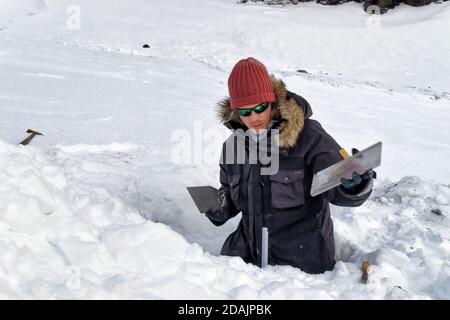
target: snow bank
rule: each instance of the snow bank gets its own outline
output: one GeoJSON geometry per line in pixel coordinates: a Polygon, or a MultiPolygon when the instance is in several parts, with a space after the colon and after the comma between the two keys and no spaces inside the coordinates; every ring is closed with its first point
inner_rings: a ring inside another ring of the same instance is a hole
{"type": "Polygon", "coordinates": [[[57,144],[56,147],[63,151],[67,153],[82,153],[86,152],[91,153],[101,153],[109,151],[116,152],[125,152],[134,151],[140,148],[140,146],[134,144],[122,143],[112,143],[107,145],[96,145],[80,144],[65,146],[66,145],[57,144]]]}
{"type": "Polygon", "coordinates": [[[44,0],[16,0],[12,1],[8,0],[0,0],[0,31],[5,28],[16,20],[28,15],[29,16],[37,14],[46,8],[46,4],[44,0]]]}
{"type": "MultiPolygon", "coordinates": [[[[0,298],[138,298],[161,299],[214,298],[237,299],[276,299],[435,298],[450,298],[450,247],[448,218],[450,195],[450,186],[428,183],[414,177],[407,177],[396,183],[384,182],[366,206],[354,209],[333,207],[339,260],[334,271],[319,275],[308,275],[295,268],[284,266],[272,266],[264,270],[246,264],[239,258],[219,257],[208,254],[197,244],[191,244],[167,225],[146,220],[129,207],[117,191],[96,185],[89,177],[82,160],[75,160],[72,153],[66,153],[57,147],[47,152],[35,147],[14,146],[0,141],[0,161],[3,169],[0,173],[0,298]],[[360,283],[360,262],[366,258],[373,264],[367,285],[360,283]]],[[[91,174],[100,175],[107,167],[90,159],[91,174]]]]}
{"type": "Polygon", "coordinates": [[[270,7],[260,3],[241,5],[229,0],[217,1],[201,0],[131,1],[0,0],[0,70],[1,139],[15,144],[27,127],[46,133],[27,147],[0,143],[0,298],[162,298],[373,299],[450,298],[449,203],[448,143],[449,59],[449,35],[428,30],[449,30],[450,3],[431,5],[420,9],[403,6],[381,17],[381,29],[368,29],[368,18],[355,2],[331,8],[305,2],[293,8],[270,7]],[[336,230],[338,264],[332,272],[311,276],[291,267],[270,267],[264,270],[243,263],[241,259],[216,256],[224,239],[235,228],[239,216],[218,229],[197,212],[184,186],[209,184],[217,186],[218,168],[215,156],[209,156],[209,162],[176,165],[169,159],[174,144],[171,137],[175,128],[195,132],[199,123],[206,129],[224,129],[215,118],[213,105],[226,94],[227,73],[238,58],[252,55],[261,59],[277,75],[285,80],[289,89],[305,96],[312,104],[316,118],[345,148],[363,148],[379,139],[384,143],[383,164],[377,171],[380,178],[389,177],[393,181],[377,181],[373,197],[360,208],[331,208],[336,230]],[[359,283],[361,262],[367,258],[372,264],[367,286],[359,283]],[[436,179],[440,184],[409,175],[436,179]]]}
{"type": "Polygon", "coordinates": [[[388,295],[397,298],[397,294],[410,296],[412,292],[421,292],[431,297],[438,298],[448,298],[448,290],[442,285],[449,282],[448,273],[450,269],[450,222],[449,218],[450,208],[450,185],[434,184],[415,177],[405,177],[395,183],[385,182],[375,190],[370,200],[362,207],[349,211],[343,208],[335,208],[333,214],[336,228],[338,256],[345,261],[355,261],[368,260],[377,266],[373,268],[380,282],[398,289],[388,295]]]}

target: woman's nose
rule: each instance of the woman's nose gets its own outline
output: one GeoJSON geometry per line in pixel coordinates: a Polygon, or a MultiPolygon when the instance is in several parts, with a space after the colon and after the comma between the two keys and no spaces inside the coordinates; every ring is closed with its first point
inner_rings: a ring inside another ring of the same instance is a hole
{"type": "Polygon", "coordinates": [[[259,120],[260,116],[260,115],[253,111],[250,116],[250,120],[259,120]]]}

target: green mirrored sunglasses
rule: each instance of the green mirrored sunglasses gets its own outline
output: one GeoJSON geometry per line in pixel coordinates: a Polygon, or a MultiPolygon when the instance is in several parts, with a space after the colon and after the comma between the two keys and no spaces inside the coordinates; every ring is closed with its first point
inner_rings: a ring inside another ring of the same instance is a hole
{"type": "Polygon", "coordinates": [[[251,115],[252,111],[253,111],[258,114],[263,113],[269,106],[269,102],[264,102],[252,108],[246,108],[240,109],[238,108],[237,110],[240,116],[245,117],[247,117],[251,115]]]}

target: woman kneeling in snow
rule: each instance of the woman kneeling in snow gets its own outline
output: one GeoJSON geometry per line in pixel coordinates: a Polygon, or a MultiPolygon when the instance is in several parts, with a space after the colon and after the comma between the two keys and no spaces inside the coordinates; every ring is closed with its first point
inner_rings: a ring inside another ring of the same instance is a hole
{"type": "MultiPolygon", "coordinates": [[[[227,149],[227,141],[223,146],[220,168],[219,211],[210,210],[205,215],[218,227],[242,211],[242,218],[236,230],[228,236],[221,250],[222,255],[242,257],[246,262],[261,265],[262,227],[267,228],[269,233],[268,252],[268,265],[291,265],[309,273],[320,273],[333,269],[335,262],[335,247],[332,221],[330,215],[329,203],[340,206],[359,206],[369,197],[372,187],[372,176],[370,172],[360,175],[354,175],[353,179],[343,181],[342,185],[314,197],[310,195],[313,174],[345,158],[346,153],[331,136],[326,133],[318,121],[310,119],[312,111],[308,102],[300,96],[287,90],[284,83],[268,73],[264,65],[254,58],[247,58],[239,61],[234,67],[228,79],[229,97],[219,102],[219,115],[222,122],[235,132],[239,129],[252,132],[244,144],[244,158],[248,159],[251,149],[249,141],[253,139],[258,147],[262,141],[269,142],[272,132],[278,131],[277,147],[278,169],[274,174],[262,174],[262,169],[268,166],[258,159],[253,162],[243,163],[234,157],[232,162],[226,157],[227,149]]],[[[233,146],[237,143],[233,136],[233,146]]]]}

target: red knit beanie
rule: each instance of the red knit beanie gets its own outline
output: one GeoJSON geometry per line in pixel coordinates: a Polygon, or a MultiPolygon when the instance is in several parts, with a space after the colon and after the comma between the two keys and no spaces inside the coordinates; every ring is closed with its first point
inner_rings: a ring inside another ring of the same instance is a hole
{"type": "Polygon", "coordinates": [[[265,66],[255,58],[249,57],[249,58],[240,60],[233,68],[228,80],[228,87],[231,104],[231,108],[235,109],[239,107],[254,104],[258,104],[264,102],[274,102],[276,99],[271,80],[265,66]]]}

